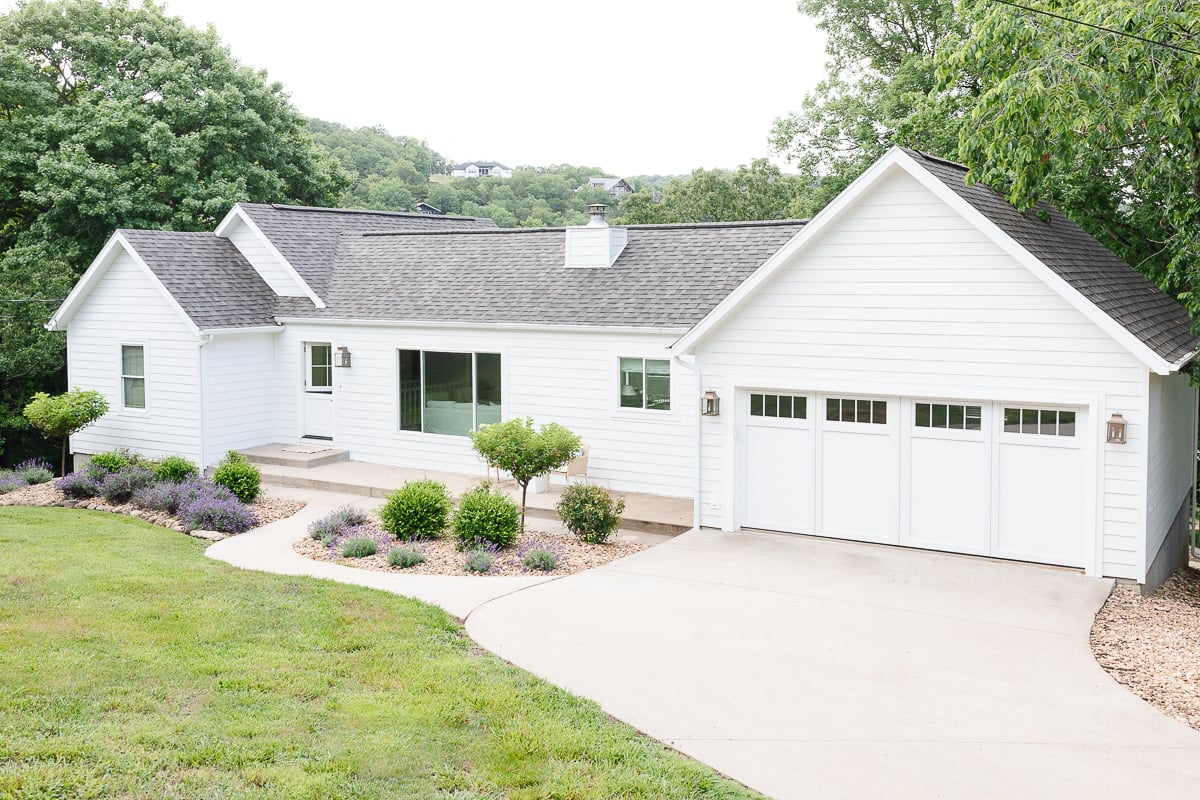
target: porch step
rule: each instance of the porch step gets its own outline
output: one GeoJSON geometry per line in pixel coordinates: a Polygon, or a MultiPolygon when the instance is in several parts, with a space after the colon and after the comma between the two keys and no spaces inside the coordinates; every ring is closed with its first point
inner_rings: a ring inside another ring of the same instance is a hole
{"type": "MultiPolygon", "coordinates": [[[[410,470],[342,459],[340,463],[309,471],[303,467],[258,461],[262,482],[267,485],[342,493],[366,497],[385,497],[409,480],[426,477],[444,482],[456,502],[463,493],[483,477],[423,470],[410,470]]],[[[691,529],[691,500],[633,493],[613,492],[627,501],[621,529],[668,536],[675,536],[691,529]]],[[[555,486],[547,493],[529,493],[526,515],[542,519],[558,520],[554,506],[562,490],[562,486],[555,486]]],[[[515,500],[520,501],[520,489],[510,480],[500,484],[515,500]]]]}
{"type": "Polygon", "coordinates": [[[270,444],[238,451],[251,463],[261,466],[269,465],[309,469],[349,460],[349,451],[306,444],[300,445],[270,444]]]}

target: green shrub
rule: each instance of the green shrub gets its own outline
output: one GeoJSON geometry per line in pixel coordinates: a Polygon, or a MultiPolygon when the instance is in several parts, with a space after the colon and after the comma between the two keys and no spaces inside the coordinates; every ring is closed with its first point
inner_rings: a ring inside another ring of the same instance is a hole
{"type": "Polygon", "coordinates": [[[469,552],[464,565],[466,570],[470,572],[481,573],[486,573],[490,571],[494,565],[495,559],[493,554],[487,550],[483,549],[476,549],[469,552]]]}
{"type": "Polygon", "coordinates": [[[88,472],[95,476],[101,477],[105,474],[115,473],[127,468],[135,463],[136,457],[127,451],[115,451],[98,453],[91,456],[88,463],[88,472]]]}
{"type": "Polygon", "coordinates": [[[493,490],[490,484],[483,483],[463,494],[454,516],[453,532],[460,549],[467,550],[490,544],[500,548],[508,548],[515,544],[520,528],[520,510],[514,501],[503,491],[493,490]]]}
{"type": "Polygon", "coordinates": [[[446,485],[428,478],[409,482],[388,496],[384,506],[380,509],[379,516],[383,527],[399,540],[406,541],[437,538],[445,531],[452,507],[452,503],[446,485]]]}
{"type": "Polygon", "coordinates": [[[164,458],[154,466],[157,481],[172,483],[181,483],[188,479],[199,475],[198,467],[191,461],[181,456],[173,455],[164,458]]]}
{"type": "Polygon", "coordinates": [[[258,468],[246,461],[245,457],[235,451],[229,451],[224,459],[217,467],[212,476],[212,481],[229,489],[242,503],[251,503],[259,496],[261,489],[261,475],[258,468]]]}
{"type": "Polygon", "coordinates": [[[625,505],[624,498],[617,499],[604,487],[585,485],[571,485],[565,489],[556,507],[559,517],[571,533],[584,542],[599,544],[605,543],[620,526],[625,505]]]}
{"type": "Polygon", "coordinates": [[[391,566],[398,567],[404,569],[419,565],[427,560],[419,548],[415,547],[394,547],[388,552],[387,559],[387,563],[391,566]]]}
{"type": "Polygon", "coordinates": [[[48,482],[55,477],[50,463],[40,458],[30,458],[16,465],[11,471],[30,484],[40,484],[48,482]]]}
{"type": "Polygon", "coordinates": [[[553,571],[557,565],[557,557],[555,553],[548,549],[544,548],[536,548],[527,552],[523,560],[523,565],[528,568],[546,572],[553,571]]]}
{"type": "Polygon", "coordinates": [[[341,549],[342,556],[349,558],[360,558],[374,555],[377,551],[377,544],[375,540],[367,537],[359,537],[350,539],[344,542],[341,549]]]}

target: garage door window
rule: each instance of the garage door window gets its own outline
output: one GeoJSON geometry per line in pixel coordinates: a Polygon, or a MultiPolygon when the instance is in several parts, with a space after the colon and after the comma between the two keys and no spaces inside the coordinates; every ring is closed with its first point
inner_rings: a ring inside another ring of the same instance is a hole
{"type": "Polygon", "coordinates": [[[1076,429],[1076,412],[1063,410],[1031,408],[1018,408],[1004,407],[1004,433],[1011,433],[1068,437],[1074,437],[1076,429]]]}
{"type": "Polygon", "coordinates": [[[807,419],[807,398],[802,396],[750,393],[750,415],[756,417],[802,419],[807,419]]]}
{"type": "Polygon", "coordinates": [[[887,401],[840,398],[827,398],[827,420],[853,423],[886,424],[887,420],[887,401]]]}
{"type": "Polygon", "coordinates": [[[977,431],[982,430],[982,407],[978,405],[931,403],[919,403],[914,403],[915,413],[914,425],[920,428],[977,431]]]}

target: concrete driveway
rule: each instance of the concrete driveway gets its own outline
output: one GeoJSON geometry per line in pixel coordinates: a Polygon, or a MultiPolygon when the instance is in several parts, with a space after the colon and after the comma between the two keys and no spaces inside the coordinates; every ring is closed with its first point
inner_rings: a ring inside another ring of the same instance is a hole
{"type": "Polygon", "coordinates": [[[1110,679],[1094,662],[1087,643],[1090,625],[1112,584],[1065,570],[802,537],[693,531],[663,545],[599,569],[528,588],[484,604],[467,618],[468,633],[485,648],[563,687],[596,700],[607,712],[765,794],[780,798],[1055,798],[1196,798],[1200,789],[1200,734],[1165,717],[1110,679]]]}

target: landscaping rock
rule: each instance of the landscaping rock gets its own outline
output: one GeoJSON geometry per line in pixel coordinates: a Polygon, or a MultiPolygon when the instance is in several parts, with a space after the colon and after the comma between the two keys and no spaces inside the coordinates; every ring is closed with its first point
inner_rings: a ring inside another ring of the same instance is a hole
{"type": "Polygon", "coordinates": [[[228,538],[229,534],[216,531],[197,529],[188,532],[191,536],[211,541],[219,541],[228,538]]]}

